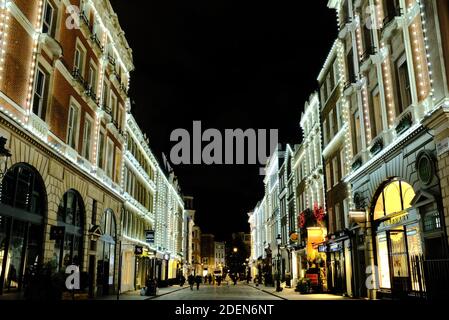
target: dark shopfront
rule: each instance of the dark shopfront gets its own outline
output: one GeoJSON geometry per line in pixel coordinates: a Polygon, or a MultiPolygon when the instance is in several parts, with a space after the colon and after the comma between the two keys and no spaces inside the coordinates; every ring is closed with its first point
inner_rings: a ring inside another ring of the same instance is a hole
{"type": "Polygon", "coordinates": [[[340,294],[347,293],[346,276],[346,263],[344,245],[344,241],[348,239],[348,236],[340,237],[336,238],[337,235],[331,235],[329,240],[322,250],[326,250],[327,254],[328,285],[329,291],[336,294],[340,294]]]}
{"type": "Polygon", "coordinates": [[[18,164],[11,168],[4,178],[1,185],[0,218],[0,295],[7,292],[15,292],[20,291],[26,286],[27,276],[43,261],[43,234],[44,218],[46,210],[46,196],[44,184],[41,177],[37,171],[29,165],[23,164],[18,164]]]}

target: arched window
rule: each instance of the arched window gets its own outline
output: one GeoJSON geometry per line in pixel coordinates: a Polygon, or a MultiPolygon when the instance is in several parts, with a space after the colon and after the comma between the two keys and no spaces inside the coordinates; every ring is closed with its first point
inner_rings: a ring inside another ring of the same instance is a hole
{"type": "Polygon", "coordinates": [[[54,257],[60,267],[66,267],[69,265],[80,265],[82,261],[83,224],[84,210],[84,205],[81,197],[77,191],[73,190],[69,190],[64,195],[59,204],[57,215],[57,220],[58,226],[61,226],[65,228],[65,232],[64,241],[56,241],[55,246],[54,257]]]}
{"type": "Polygon", "coordinates": [[[388,215],[399,212],[403,211],[411,207],[411,202],[415,196],[415,193],[412,186],[405,182],[400,180],[395,179],[384,186],[383,190],[379,194],[375,205],[373,214],[374,216],[374,221],[388,215]]]}
{"type": "Polygon", "coordinates": [[[10,289],[14,290],[22,288],[24,276],[30,269],[36,267],[42,260],[43,254],[43,224],[47,206],[46,189],[42,178],[37,170],[29,165],[24,163],[19,163],[9,169],[1,182],[0,191],[0,295],[5,285],[10,289]]]}
{"type": "Polygon", "coordinates": [[[1,203],[19,209],[39,215],[43,215],[46,205],[45,187],[42,181],[42,179],[34,168],[26,164],[18,164],[11,168],[7,173],[1,183],[1,203]]]}

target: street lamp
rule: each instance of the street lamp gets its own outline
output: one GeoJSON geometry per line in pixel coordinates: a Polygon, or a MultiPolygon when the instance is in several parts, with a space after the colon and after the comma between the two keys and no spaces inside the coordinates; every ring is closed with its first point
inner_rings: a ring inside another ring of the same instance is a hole
{"type": "Polygon", "coordinates": [[[6,149],[5,147],[7,140],[6,138],[2,137],[0,137],[0,180],[2,180],[6,174],[7,172],[8,158],[12,157],[11,156],[11,154],[10,150],[6,149]]]}
{"type": "Polygon", "coordinates": [[[281,263],[280,265],[281,259],[280,248],[282,243],[282,239],[280,234],[277,235],[276,242],[278,247],[277,260],[277,266],[278,264],[277,270],[276,289],[277,292],[281,292],[282,290],[281,286],[280,285],[280,273],[281,263]]]}
{"type": "Polygon", "coordinates": [[[234,247],[233,250],[234,253],[237,253],[238,252],[238,248],[236,247],[234,247]]]}

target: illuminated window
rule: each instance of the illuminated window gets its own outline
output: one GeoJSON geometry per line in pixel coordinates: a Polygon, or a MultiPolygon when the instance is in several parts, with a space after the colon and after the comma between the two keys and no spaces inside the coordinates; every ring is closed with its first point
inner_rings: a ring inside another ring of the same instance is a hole
{"type": "Polygon", "coordinates": [[[415,197],[415,193],[412,186],[403,181],[395,180],[386,185],[378,197],[376,204],[374,208],[374,221],[388,215],[403,211],[411,207],[411,200],[415,197]]]}

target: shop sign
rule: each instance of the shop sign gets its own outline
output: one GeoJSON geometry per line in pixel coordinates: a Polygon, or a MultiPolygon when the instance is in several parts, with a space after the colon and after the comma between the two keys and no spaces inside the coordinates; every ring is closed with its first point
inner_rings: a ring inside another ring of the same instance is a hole
{"type": "Polygon", "coordinates": [[[319,245],[318,248],[318,252],[326,253],[327,251],[327,245],[319,245]]]}
{"type": "Polygon", "coordinates": [[[136,244],[134,254],[137,255],[142,255],[143,253],[143,247],[141,246],[137,246],[136,244]]]}
{"type": "Polygon", "coordinates": [[[406,211],[398,215],[380,223],[378,230],[388,230],[394,228],[394,227],[408,224],[412,222],[416,222],[419,219],[416,210],[411,210],[408,212],[406,211]]]}
{"type": "Polygon", "coordinates": [[[149,244],[154,244],[155,240],[155,234],[154,230],[147,230],[145,231],[146,237],[146,242],[149,244]]]}
{"type": "Polygon", "coordinates": [[[336,252],[341,251],[343,247],[341,242],[337,242],[339,243],[334,243],[330,245],[330,252],[336,252]]]}

